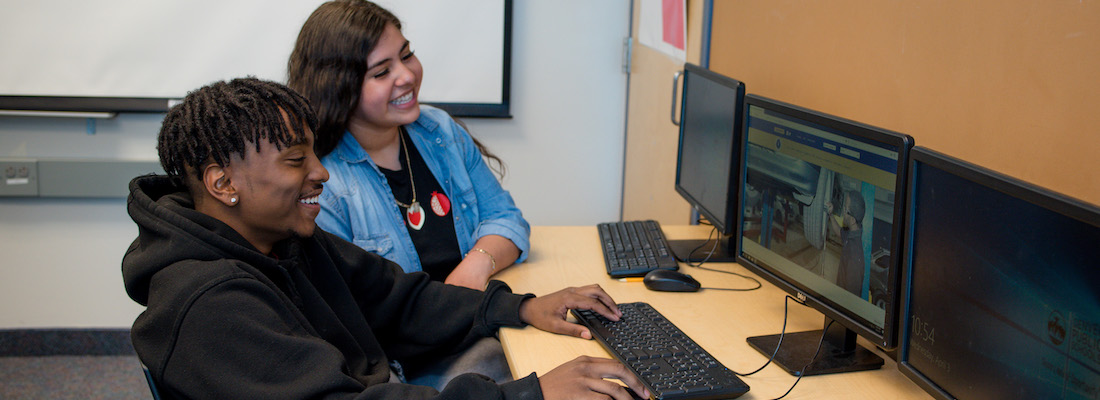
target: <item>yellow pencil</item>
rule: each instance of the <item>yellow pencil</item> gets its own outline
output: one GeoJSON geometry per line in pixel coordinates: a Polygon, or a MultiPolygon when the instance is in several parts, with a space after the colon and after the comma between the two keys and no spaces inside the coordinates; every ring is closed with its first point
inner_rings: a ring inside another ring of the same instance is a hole
{"type": "Polygon", "coordinates": [[[618,281],[623,282],[642,282],[644,278],[640,277],[627,277],[625,278],[619,278],[618,281]]]}

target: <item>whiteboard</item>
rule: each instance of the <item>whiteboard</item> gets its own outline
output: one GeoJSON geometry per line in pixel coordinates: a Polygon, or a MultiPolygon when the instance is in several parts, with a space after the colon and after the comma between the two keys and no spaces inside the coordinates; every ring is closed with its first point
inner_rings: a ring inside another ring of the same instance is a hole
{"type": "MultiPolygon", "coordinates": [[[[249,76],[286,83],[286,63],[303,22],[322,0],[0,0],[0,109],[52,109],[66,106],[39,106],[44,101],[88,98],[110,100],[152,99],[154,104],[168,104],[194,89],[218,80],[249,76]]],[[[379,4],[393,12],[403,23],[403,32],[426,70],[420,96],[423,102],[507,116],[509,75],[511,0],[378,0],[379,4]]],[[[159,105],[150,110],[106,110],[102,111],[163,111],[159,105]]]]}

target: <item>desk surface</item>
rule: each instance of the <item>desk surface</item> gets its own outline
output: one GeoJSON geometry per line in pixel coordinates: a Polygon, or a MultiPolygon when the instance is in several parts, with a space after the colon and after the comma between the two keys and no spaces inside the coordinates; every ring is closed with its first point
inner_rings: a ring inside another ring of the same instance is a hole
{"type": "MultiPolygon", "coordinates": [[[[640,282],[620,282],[609,277],[606,273],[595,226],[569,227],[537,226],[532,229],[532,250],[527,261],[501,272],[496,278],[506,282],[518,293],[548,294],[565,287],[598,283],[619,303],[643,301],[651,304],[726,366],[735,371],[750,372],[764,364],[768,359],[745,343],[747,337],[781,332],[786,293],[761,278],[762,289],[746,292],[706,290],[692,293],[649,292],[640,282]]],[[[874,349],[886,362],[880,370],[807,377],[803,378],[786,399],[927,399],[931,398],[898,371],[896,362],[874,349]]],[[[541,375],[580,355],[611,357],[596,341],[552,334],[530,327],[522,329],[503,328],[500,336],[514,376],[525,376],[533,372],[541,375]]],[[[797,379],[773,364],[753,376],[741,377],[752,389],[741,399],[771,399],[782,395],[797,379]]],[[[706,287],[748,288],[756,284],[736,276],[681,265],[681,271],[692,275],[706,287]]],[[[791,302],[787,330],[791,332],[822,329],[824,316],[813,309],[791,302]]],[[[710,227],[686,226],[663,226],[668,239],[705,237],[710,227]]],[[[736,263],[709,263],[708,267],[755,276],[736,263]]],[[[875,348],[861,338],[860,343],[869,348],[875,348]]]]}

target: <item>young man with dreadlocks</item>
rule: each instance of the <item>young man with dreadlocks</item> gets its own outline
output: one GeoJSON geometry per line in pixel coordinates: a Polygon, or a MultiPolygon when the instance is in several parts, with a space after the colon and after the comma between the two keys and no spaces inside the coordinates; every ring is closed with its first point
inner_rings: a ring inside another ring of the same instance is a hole
{"type": "Polygon", "coordinates": [[[313,151],[313,130],[317,122],[304,99],[283,85],[249,78],[215,83],[192,92],[167,114],[156,145],[167,176],[140,176],[131,182],[128,209],[140,232],[124,257],[122,271],[128,295],[148,308],[136,320],[131,333],[134,346],[164,398],[257,398],[270,399],[337,398],[564,399],[606,394],[618,399],[631,398],[623,387],[601,378],[618,378],[641,394],[645,388],[620,364],[610,359],[578,358],[537,378],[534,374],[501,385],[477,374],[459,375],[441,390],[406,384],[390,369],[389,359],[434,360],[495,333],[498,327],[529,324],[547,331],[591,339],[588,329],[564,320],[568,308],[590,309],[616,320],[620,314],[612,299],[597,285],[567,289],[542,297],[513,295],[505,284],[494,280],[484,292],[435,282],[422,272],[405,274],[399,266],[315,227],[317,198],[328,175],[313,151]]]}

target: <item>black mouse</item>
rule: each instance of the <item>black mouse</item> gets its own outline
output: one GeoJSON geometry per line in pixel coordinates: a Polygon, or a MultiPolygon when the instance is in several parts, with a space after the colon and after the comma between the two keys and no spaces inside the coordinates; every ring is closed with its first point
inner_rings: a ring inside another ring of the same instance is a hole
{"type": "Polygon", "coordinates": [[[701,284],[691,276],[674,270],[657,269],[646,274],[643,280],[644,285],[650,290],[659,291],[686,292],[692,292],[697,291],[701,288],[701,284]]]}

